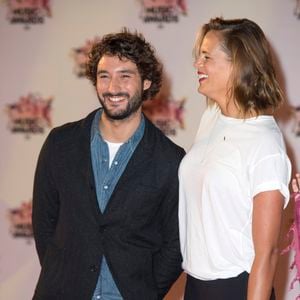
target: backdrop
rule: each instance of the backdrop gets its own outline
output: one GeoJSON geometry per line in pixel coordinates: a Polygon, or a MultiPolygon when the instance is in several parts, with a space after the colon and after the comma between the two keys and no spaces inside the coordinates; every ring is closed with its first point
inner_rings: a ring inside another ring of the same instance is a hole
{"type": "MultiPolygon", "coordinates": [[[[73,0],[10,0],[0,0],[0,103],[1,107],[0,128],[1,153],[0,162],[0,298],[7,300],[24,300],[31,299],[40,268],[38,262],[32,237],[31,222],[31,202],[34,171],[39,151],[50,129],[67,122],[80,119],[98,106],[98,101],[92,86],[83,76],[87,52],[92,42],[107,33],[118,31],[124,26],[142,32],[145,36],[156,48],[158,56],[164,64],[165,79],[161,94],[151,103],[146,103],[145,112],[171,139],[188,150],[192,143],[205,105],[205,99],[197,93],[197,76],[193,67],[192,48],[198,29],[212,17],[237,18],[245,17],[254,20],[263,28],[271,44],[277,64],[278,75],[286,95],[286,102],[277,115],[277,119],[283,131],[294,170],[300,170],[300,92],[299,88],[300,52],[300,4],[298,0],[155,0],[91,0],[87,1],[73,0]]],[[[290,269],[295,253],[293,249],[280,257],[279,267],[276,277],[276,291],[278,299],[294,300],[300,293],[299,281],[295,282],[292,291],[289,287],[296,275],[296,268],[290,269]]],[[[288,243],[285,236],[293,220],[293,202],[285,211],[282,239],[282,250],[288,243]]],[[[176,283],[166,298],[177,300],[181,299],[185,279],[183,274],[176,283]]]]}

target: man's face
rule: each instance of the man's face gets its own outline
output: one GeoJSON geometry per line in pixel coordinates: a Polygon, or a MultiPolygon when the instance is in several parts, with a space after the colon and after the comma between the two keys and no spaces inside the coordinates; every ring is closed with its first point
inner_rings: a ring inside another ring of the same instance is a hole
{"type": "Polygon", "coordinates": [[[143,83],[136,65],[131,61],[125,58],[121,60],[116,56],[111,56],[105,55],[99,60],[97,71],[97,81],[96,85],[97,95],[107,117],[114,120],[122,120],[127,118],[141,108],[142,100],[142,91],[150,87],[151,82],[146,79],[143,83]]]}

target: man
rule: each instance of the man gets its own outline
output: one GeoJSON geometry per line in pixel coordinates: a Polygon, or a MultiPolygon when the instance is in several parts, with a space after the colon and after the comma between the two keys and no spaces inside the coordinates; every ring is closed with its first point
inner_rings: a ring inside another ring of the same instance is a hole
{"type": "Polygon", "coordinates": [[[102,108],[95,111],[82,120],[53,129],[46,140],[40,154],[36,171],[33,198],[33,227],[37,250],[42,268],[33,299],[94,300],[98,299],[111,300],[127,299],[131,300],[162,299],[181,271],[181,259],[178,235],[178,165],[184,154],[184,150],[174,144],[143,116],[141,109],[142,102],[153,97],[161,87],[162,69],[154,54],[154,50],[145,40],[142,35],[124,30],[120,33],[107,35],[93,47],[87,69],[87,76],[95,86],[102,108]]]}

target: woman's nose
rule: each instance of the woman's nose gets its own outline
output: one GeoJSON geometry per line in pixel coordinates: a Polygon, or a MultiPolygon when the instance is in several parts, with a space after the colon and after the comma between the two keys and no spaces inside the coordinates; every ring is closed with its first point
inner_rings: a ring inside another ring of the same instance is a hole
{"type": "Polygon", "coordinates": [[[204,65],[203,59],[200,57],[195,61],[194,66],[196,68],[203,67],[204,65]]]}

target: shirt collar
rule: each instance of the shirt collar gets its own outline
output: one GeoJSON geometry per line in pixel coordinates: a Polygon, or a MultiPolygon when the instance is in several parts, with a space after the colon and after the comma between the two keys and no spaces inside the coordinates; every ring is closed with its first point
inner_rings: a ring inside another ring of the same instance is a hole
{"type": "MultiPolygon", "coordinates": [[[[139,126],[133,135],[127,140],[126,144],[133,146],[138,143],[141,139],[144,133],[145,125],[145,118],[143,114],[142,113],[141,120],[139,126]]],[[[92,141],[98,136],[102,142],[104,142],[99,127],[99,122],[103,111],[104,110],[100,108],[96,113],[93,120],[91,130],[91,141],[92,141]]]]}

